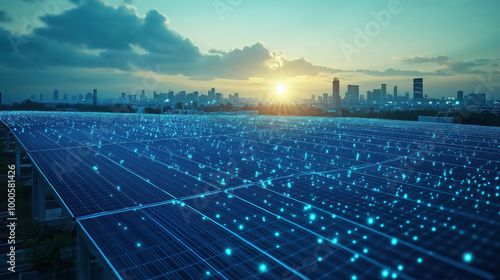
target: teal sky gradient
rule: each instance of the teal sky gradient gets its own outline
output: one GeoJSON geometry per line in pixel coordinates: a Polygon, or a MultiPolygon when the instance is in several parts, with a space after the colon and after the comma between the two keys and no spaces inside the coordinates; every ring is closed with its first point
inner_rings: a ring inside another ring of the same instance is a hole
{"type": "MultiPolygon", "coordinates": [[[[341,77],[341,92],[345,91],[348,84],[359,84],[362,94],[384,83],[391,89],[396,84],[402,92],[412,92],[411,83],[413,78],[423,76],[425,93],[435,97],[454,96],[457,90],[474,91],[480,84],[478,78],[488,79],[489,74],[493,81],[500,81],[498,72],[500,61],[500,2],[492,0],[477,1],[465,0],[434,1],[428,0],[401,0],[399,5],[402,9],[400,13],[391,15],[390,22],[371,38],[369,43],[349,58],[342,52],[342,46],[348,44],[353,46],[357,28],[363,29],[375,21],[372,13],[387,9],[387,5],[393,0],[355,0],[351,1],[247,0],[194,0],[176,1],[154,0],[135,1],[109,0],[105,4],[118,7],[128,3],[136,8],[139,16],[143,16],[151,10],[157,10],[168,18],[168,28],[193,42],[204,55],[213,49],[228,52],[261,43],[271,52],[281,51],[287,60],[304,58],[316,66],[326,67],[333,70],[307,78],[281,77],[301,98],[330,91],[330,81],[333,76],[341,77]],[[409,63],[412,58],[431,58],[439,56],[449,57],[445,63],[409,63]],[[380,74],[388,69],[395,69],[405,71],[419,71],[414,74],[380,74]],[[214,6],[221,4],[232,8],[221,15],[214,6]],[[446,71],[446,75],[431,75],[436,71],[446,71]],[[374,71],[370,74],[363,70],[374,71]]],[[[203,93],[211,87],[219,87],[226,95],[236,91],[245,96],[255,96],[260,94],[265,85],[280,82],[264,77],[260,87],[253,88],[242,80],[223,79],[204,82],[190,80],[187,74],[182,77],[167,75],[160,81],[163,87],[178,90],[198,90],[203,93]]],[[[3,9],[11,20],[0,22],[0,27],[15,34],[30,33],[24,27],[26,19],[31,20],[44,9],[34,1],[4,2],[3,9]]],[[[59,3],[54,14],[61,14],[78,6],[63,0],[40,0],[45,3],[52,1],[59,3]]],[[[7,85],[3,91],[15,95],[34,94],[35,84],[28,90],[16,89],[15,85],[7,85]]],[[[52,84],[48,81],[40,82],[40,91],[48,91],[59,86],[55,77],[52,84]]],[[[482,88],[491,97],[500,98],[500,86],[493,85],[494,90],[482,88]]],[[[99,84],[113,96],[124,90],[109,85],[99,84]]],[[[135,69],[128,72],[135,77],[143,75],[141,70],[135,69]]],[[[78,75],[82,70],[77,66],[68,69],[78,75]]],[[[84,69],[87,76],[92,80],[91,69],[84,69]]],[[[101,73],[102,69],[96,67],[95,73],[101,73]]],[[[84,86],[76,85],[75,92],[84,86]]]]}

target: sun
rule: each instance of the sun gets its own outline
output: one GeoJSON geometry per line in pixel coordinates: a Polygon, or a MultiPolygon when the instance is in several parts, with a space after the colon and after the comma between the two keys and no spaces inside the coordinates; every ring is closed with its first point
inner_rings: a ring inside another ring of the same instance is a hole
{"type": "Polygon", "coordinates": [[[283,94],[286,92],[286,88],[285,85],[281,84],[280,83],[277,87],[277,93],[282,95],[283,94]]]}

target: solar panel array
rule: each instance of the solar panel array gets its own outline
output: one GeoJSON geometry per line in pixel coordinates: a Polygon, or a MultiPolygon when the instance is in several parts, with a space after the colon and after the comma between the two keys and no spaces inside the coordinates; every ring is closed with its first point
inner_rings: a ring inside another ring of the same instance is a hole
{"type": "Polygon", "coordinates": [[[258,277],[269,279],[360,279],[364,278],[439,279],[493,279],[500,276],[500,128],[365,119],[251,116],[170,116],[123,114],[3,112],[0,118],[14,133],[82,229],[96,245],[119,277],[133,276],[139,279],[246,279],[258,277]]]}

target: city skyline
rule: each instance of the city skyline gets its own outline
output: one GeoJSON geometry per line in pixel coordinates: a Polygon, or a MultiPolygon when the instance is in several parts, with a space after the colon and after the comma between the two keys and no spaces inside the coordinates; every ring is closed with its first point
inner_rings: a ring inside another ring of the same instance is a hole
{"type": "Polygon", "coordinates": [[[55,88],[66,94],[81,94],[98,87],[102,98],[113,97],[123,93],[140,95],[144,88],[147,92],[172,90],[193,92],[215,87],[228,95],[237,92],[246,97],[258,97],[263,94],[273,93],[282,84],[290,94],[303,98],[330,92],[331,77],[340,77],[340,96],[348,91],[348,85],[359,85],[361,94],[384,83],[390,88],[397,86],[400,93],[413,92],[413,78],[425,77],[424,93],[430,97],[455,96],[457,91],[486,93],[489,98],[500,99],[498,66],[500,55],[495,47],[499,39],[494,28],[500,21],[493,12],[500,4],[491,0],[478,6],[467,0],[436,3],[429,1],[362,1],[362,5],[343,3],[290,4],[285,6],[283,1],[266,2],[232,1],[165,3],[158,1],[127,2],[115,0],[104,2],[96,0],[47,0],[43,1],[26,1],[0,9],[0,53],[1,91],[6,101],[18,101],[40,93],[51,94],[55,88]],[[481,14],[481,21],[462,21],[470,13],[481,14]],[[413,19],[424,14],[432,19],[415,25],[413,19]],[[438,31],[429,28],[438,24],[438,31]],[[322,17],[326,12],[330,12],[330,17],[322,17]]]}

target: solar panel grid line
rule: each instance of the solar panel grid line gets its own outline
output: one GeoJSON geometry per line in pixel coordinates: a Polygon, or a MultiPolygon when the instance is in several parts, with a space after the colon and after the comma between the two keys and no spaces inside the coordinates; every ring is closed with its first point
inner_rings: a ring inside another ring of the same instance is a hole
{"type": "MultiPolygon", "coordinates": [[[[315,145],[319,145],[331,147],[341,148],[345,149],[345,147],[333,146],[325,144],[322,144],[314,143],[315,145]]],[[[416,152],[422,152],[428,154],[433,154],[432,150],[421,150],[416,152]]],[[[296,141],[305,143],[310,144],[312,144],[313,143],[307,142],[296,140],[296,141]]],[[[265,143],[257,141],[258,142],[264,144],[275,145],[270,143],[265,143]]],[[[357,149],[351,149],[354,150],[358,150],[362,152],[363,152],[363,150],[357,149]]],[[[271,137],[269,138],[275,138],[281,140],[282,140],[281,138],[271,137]]],[[[452,163],[447,163],[450,164],[454,164],[452,163]]],[[[248,140],[251,141],[253,140],[248,140]]],[[[381,153],[384,154],[386,153],[381,153]]],[[[456,165],[459,166],[461,165],[456,165]]]]}
{"type": "MultiPolygon", "coordinates": [[[[320,238],[328,240],[328,237],[319,234],[306,228],[301,225],[294,222],[286,218],[284,218],[266,209],[256,205],[236,195],[233,196],[237,198],[258,208],[272,215],[274,215],[292,224],[297,227],[309,232],[309,233],[314,235],[320,238]]],[[[359,252],[349,249],[349,248],[339,244],[335,244],[345,250],[351,253],[356,255],[360,255],[360,257],[384,269],[386,269],[392,272],[396,272],[397,274],[397,271],[371,258],[359,252]]],[[[415,279],[403,273],[399,272],[398,275],[402,277],[404,279],[415,279]]]]}
{"type": "MultiPolygon", "coordinates": [[[[340,223],[329,225],[318,220],[314,227],[299,217],[293,221],[314,233],[324,235],[317,225],[324,225],[328,229],[351,229],[367,222],[361,214],[378,215],[382,220],[352,233],[352,238],[359,238],[364,233],[369,240],[358,240],[357,244],[341,243],[355,252],[361,252],[364,244],[375,255],[367,254],[394,270],[393,275],[400,277],[401,270],[394,261],[400,258],[405,265],[404,271],[411,277],[424,276],[418,267],[429,268],[430,275],[448,277],[463,270],[463,277],[491,277],[495,269],[488,259],[495,259],[500,243],[494,239],[499,225],[494,223],[498,215],[498,161],[495,155],[499,151],[493,128],[479,128],[475,131],[467,127],[433,125],[428,128],[424,124],[386,121],[370,121],[366,123],[356,120],[259,117],[243,118],[239,117],[169,116],[137,116],[118,118],[112,125],[100,126],[108,115],[43,113],[34,121],[34,125],[18,125],[12,113],[13,132],[30,148],[34,146],[53,147],[53,143],[69,147],[75,144],[71,139],[91,144],[93,154],[79,159],[88,163],[82,171],[91,171],[95,162],[107,165],[102,171],[106,178],[114,178],[109,172],[123,173],[122,168],[116,166],[121,157],[130,170],[137,172],[140,168],[131,165],[137,156],[140,163],[155,168],[162,166],[159,162],[176,166],[180,171],[204,178],[208,174],[234,179],[221,190],[161,201],[150,200],[146,205],[122,205],[101,213],[79,216],[83,222],[97,221],[138,211],[150,213],[172,209],[169,205],[190,202],[208,197],[224,195],[229,192],[252,202],[244,211],[254,212],[257,206],[281,217],[276,207],[280,203],[304,204],[321,213],[333,213],[345,219],[340,223]],[[183,139],[163,140],[165,133],[185,136],[200,135],[196,132],[236,131],[240,133],[221,133],[228,136],[191,137],[183,139]],[[331,166],[323,155],[326,144],[337,148],[336,156],[342,157],[331,166]],[[263,198],[266,193],[272,194],[274,205],[253,199],[249,195],[255,192],[263,198]],[[419,253],[425,256],[423,264],[410,264],[419,253]],[[387,245],[392,240],[379,233],[397,238],[398,247],[387,245]],[[35,136],[30,135],[32,129],[36,129],[36,137],[44,140],[37,144],[35,136]],[[257,140],[267,145],[246,141],[241,137],[257,140]],[[349,134],[360,132],[359,141],[349,134]],[[236,169],[228,161],[241,162],[236,169]],[[422,153],[425,159],[420,163],[418,153],[422,153]],[[444,144],[437,145],[428,144],[438,140],[444,144]],[[252,149],[263,145],[262,152],[252,149]],[[74,119],[65,119],[60,116],[74,116],[74,119]],[[375,131],[379,140],[370,137],[375,131]],[[288,190],[287,182],[292,183],[294,187],[288,190]],[[107,145],[105,141],[120,143],[107,145]],[[385,142],[378,135],[388,138],[385,142]],[[278,143],[278,150],[273,150],[278,143]]],[[[253,231],[236,233],[277,259],[294,264],[313,248],[308,238],[298,239],[283,243],[283,252],[269,248],[273,226],[288,226],[282,221],[267,227],[254,224],[253,231]],[[282,256],[289,246],[289,260],[282,256]]],[[[139,265],[146,256],[139,252],[128,257],[112,257],[113,263],[124,263],[133,275],[158,279],[168,275],[179,278],[187,272],[202,276],[203,269],[198,262],[179,256],[174,261],[181,265],[173,274],[162,274],[160,270],[167,269],[166,263],[152,260],[144,266],[139,265]]],[[[357,261],[351,263],[342,251],[336,251],[326,263],[342,269],[320,269],[312,278],[331,277],[349,278],[353,275],[371,277],[381,273],[380,269],[357,261]]],[[[198,251],[221,270],[218,255],[205,255],[218,249],[216,242],[203,247],[201,242],[207,238],[190,236],[188,240],[191,248],[198,251]]],[[[237,219],[245,212],[233,212],[216,221],[221,229],[234,227],[227,218],[237,219]]],[[[154,170],[143,174],[144,178],[160,184],[161,175],[154,170]]],[[[157,221],[163,223],[176,213],[164,213],[157,217],[157,221]]],[[[151,236],[158,242],[163,238],[160,231],[151,236]]],[[[228,267],[222,271],[233,277],[235,270],[228,267]]],[[[201,214],[214,213],[212,208],[201,208],[201,214]]],[[[97,201],[105,199],[108,191],[96,196],[97,201]]],[[[289,266],[299,272],[307,271],[305,266],[296,267],[289,266]]],[[[115,239],[110,249],[115,251],[119,239],[115,239]]],[[[273,265],[267,276],[276,277],[273,265]]],[[[52,154],[62,158],[67,150],[52,154]]],[[[76,178],[75,184],[80,184],[86,177],[76,178]]],[[[128,223],[138,221],[127,214],[128,223]]],[[[99,233],[93,229],[92,236],[100,238],[99,233]]],[[[189,233],[192,226],[182,227],[189,233]]],[[[43,162],[39,156],[35,161],[43,162]]],[[[242,269],[251,267],[243,264],[242,269]]]]}
{"type": "MultiPolygon", "coordinates": [[[[161,188],[153,184],[146,179],[134,172],[133,172],[127,168],[126,168],[122,165],[106,156],[101,154],[104,157],[133,174],[137,176],[151,184],[160,189],[162,189],[161,188]]],[[[175,171],[176,169],[172,166],[166,164],[148,156],[144,154],[141,155],[151,160],[152,161],[156,162],[169,168],[171,168],[175,171]]],[[[120,144],[115,144],[115,145],[123,148],[129,151],[136,153],[135,151],[120,144]]],[[[202,180],[197,180],[203,182],[215,188],[220,190],[220,188],[214,185],[209,183],[202,180]]],[[[186,174],[194,179],[199,179],[191,175],[187,174],[186,174]]],[[[184,158],[184,159],[189,160],[189,159],[184,158]]]]}
{"type": "MultiPolygon", "coordinates": [[[[405,150],[415,152],[423,152],[432,154],[436,154],[438,149],[445,147],[449,149],[450,146],[442,145],[436,140],[426,143],[431,145],[431,149],[417,149],[418,147],[414,148],[406,147],[405,150]]],[[[360,144],[379,147],[384,146],[384,144],[376,144],[371,141],[369,142],[363,142],[359,141],[349,141],[338,139],[331,138],[327,137],[319,137],[315,136],[313,140],[320,139],[324,140],[333,141],[346,142],[356,144],[360,144]]],[[[483,159],[475,154],[479,151],[473,150],[467,150],[461,149],[461,151],[468,151],[474,153],[474,159],[492,160],[490,159],[483,159]]],[[[489,154],[497,155],[499,154],[497,149],[494,149],[494,151],[489,151],[489,154]]],[[[401,147],[393,146],[395,147],[389,147],[392,149],[401,149],[401,147]]],[[[413,143],[407,142],[408,146],[414,145],[418,145],[413,143]]],[[[385,146],[387,146],[390,141],[385,140],[385,146]]],[[[298,134],[290,132],[291,133],[286,133],[291,135],[295,134],[299,136],[298,134]]],[[[400,143],[392,143],[398,145],[402,143],[401,141],[397,141],[400,143]]],[[[446,154],[444,155],[455,156],[455,154],[446,154]]],[[[307,141],[302,141],[300,142],[311,143],[307,141]]],[[[364,151],[364,149],[356,149],[360,150],[364,151]]],[[[439,152],[441,156],[443,152],[439,152]]],[[[497,159],[493,161],[499,162],[497,159]]],[[[327,145],[329,144],[319,143],[322,144],[327,145]]],[[[280,139],[280,137],[274,137],[280,139]]],[[[335,146],[334,144],[329,146],[335,146]]],[[[245,133],[248,134],[253,134],[251,133],[245,133]]],[[[310,135],[307,136],[310,137],[310,135]]],[[[362,135],[364,134],[359,134],[362,135]]]]}
{"type": "MultiPolygon", "coordinates": [[[[441,255],[436,254],[433,252],[419,247],[407,242],[398,240],[398,242],[406,246],[410,247],[427,255],[455,266],[459,268],[462,268],[481,277],[488,279],[492,279],[494,278],[492,274],[479,270],[475,268],[458,262],[441,255]]],[[[362,227],[380,235],[384,236],[392,241],[394,237],[393,237],[359,223],[346,219],[339,215],[333,214],[339,218],[345,220],[357,226],[362,227]]],[[[312,207],[318,210],[327,214],[332,215],[333,213],[327,211],[317,207],[313,206],[312,207]]],[[[283,195],[278,192],[267,189],[281,196],[283,195]]],[[[298,202],[302,202],[302,201],[289,197],[287,197],[298,202]]]]}
{"type": "MultiPolygon", "coordinates": [[[[399,139],[409,138],[410,135],[413,139],[417,137],[421,139],[426,139],[421,136],[422,131],[417,129],[418,126],[420,128],[425,127],[428,131],[430,123],[425,123],[427,124],[412,123],[412,126],[417,127],[412,130],[406,129],[405,132],[399,132],[394,130],[394,126],[391,132],[386,136],[390,137],[393,135],[399,136],[404,138],[396,138],[399,139]],[[408,133],[413,132],[415,133],[408,133]]],[[[451,138],[457,138],[463,136],[463,130],[458,129],[458,125],[453,127],[449,127],[461,132],[454,133],[449,135],[453,137],[447,138],[442,137],[441,140],[448,140],[451,138]]],[[[338,127],[334,125],[335,126],[329,126],[325,123],[326,124],[322,124],[323,131],[335,132],[338,127]]],[[[367,129],[367,127],[363,127],[363,131],[368,132],[375,138],[378,134],[378,130],[367,129]]],[[[349,128],[345,129],[344,127],[343,132],[347,131],[355,135],[360,133],[349,128]]],[[[423,132],[427,134],[434,133],[440,133],[443,131],[438,127],[436,130],[429,132],[425,131],[423,132]]],[[[295,130],[301,130],[297,126],[293,126],[295,130]]],[[[371,125],[370,127],[380,128],[380,126],[371,125]]],[[[480,131],[481,129],[485,130],[485,127],[481,127],[477,129],[480,131]]],[[[491,133],[486,134],[493,139],[497,138],[491,137],[491,133]]],[[[478,134],[476,131],[474,135],[478,134]]],[[[308,127],[303,125],[302,127],[308,127]]],[[[320,129],[316,131],[321,131],[320,129]]],[[[486,142],[485,140],[481,142],[486,142]]],[[[407,125],[407,123],[404,124],[407,125]]]]}
{"type": "MultiPolygon", "coordinates": [[[[175,198],[176,197],[172,195],[163,189],[156,185],[152,183],[147,179],[140,175],[135,172],[132,171],[115,161],[112,160],[108,157],[102,154],[99,154],[103,157],[107,159],[111,162],[122,168],[131,174],[132,174],[144,181],[152,186],[165,193],[173,198],[175,198]]],[[[115,144],[119,146],[121,145],[117,144],[115,144]]],[[[99,152],[97,151],[93,150],[95,151],[93,152],[99,152]]],[[[86,165],[89,167],[91,166],[86,165]]],[[[168,165],[165,166],[169,167],[168,165]]],[[[153,159],[152,159],[153,161],[155,160],[153,159]]]]}

